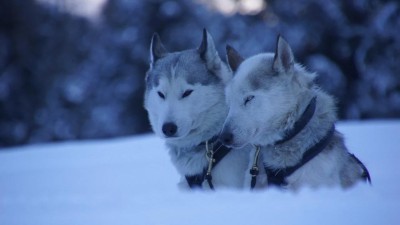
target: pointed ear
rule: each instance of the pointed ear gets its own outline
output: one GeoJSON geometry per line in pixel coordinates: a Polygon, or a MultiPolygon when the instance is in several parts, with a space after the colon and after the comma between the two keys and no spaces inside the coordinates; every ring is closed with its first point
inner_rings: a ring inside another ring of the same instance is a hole
{"type": "Polygon", "coordinates": [[[234,48],[229,45],[227,45],[226,48],[227,57],[228,63],[230,67],[233,72],[237,72],[236,71],[240,65],[244,60],[244,59],[234,48]]]}
{"type": "Polygon", "coordinates": [[[212,36],[208,33],[206,29],[203,29],[203,36],[202,41],[198,49],[197,50],[199,54],[201,59],[203,60],[208,70],[219,78],[225,83],[226,83],[232,78],[232,74],[229,70],[227,66],[223,63],[216,50],[214,42],[212,36]]]}
{"type": "Polygon", "coordinates": [[[217,65],[221,62],[221,61],[216,50],[215,45],[213,39],[206,29],[203,29],[203,34],[202,41],[198,49],[201,59],[203,59],[210,70],[216,69],[218,69],[213,67],[217,65]]]}
{"type": "Polygon", "coordinates": [[[273,68],[276,72],[281,73],[289,72],[293,70],[294,64],[294,57],[291,48],[284,38],[282,38],[279,34],[277,41],[276,49],[275,54],[273,65],[273,68]]]}
{"type": "Polygon", "coordinates": [[[165,48],[161,42],[159,35],[156,33],[154,33],[152,37],[150,48],[150,65],[152,65],[159,59],[165,56],[168,52],[165,48]]]}

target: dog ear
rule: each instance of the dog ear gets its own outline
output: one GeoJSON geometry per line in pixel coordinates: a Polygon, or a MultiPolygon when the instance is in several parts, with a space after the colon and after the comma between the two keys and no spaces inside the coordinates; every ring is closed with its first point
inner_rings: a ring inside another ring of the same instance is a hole
{"type": "Polygon", "coordinates": [[[206,29],[203,29],[203,34],[202,41],[198,49],[198,51],[202,60],[206,63],[208,69],[213,71],[214,70],[219,69],[219,68],[221,61],[216,50],[214,42],[212,36],[208,33],[206,29]]]}
{"type": "Polygon", "coordinates": [[[227,66],[223,63],[216,50],[214,42],[212,36],[208,33],[206,29],[203,29],[203,36],[202,41],[198,49],[197,50],[200,56],[200,57],[204,62],[208,70],[219,78],[225,83],[226,83],[232,78],[232,74],[229,70],[227,66]]]}
{"type": "Polygon", "coordinates": [[[244,59],[232,46],[228,45],[227,44],[226,49],[228,63],[230,67],[233,72],[237,72],[236,71],[240,65],[244,60],[244,59]]]}
{"type": "Polygon", "coordinates": [[[201,58],[205,61],[212,59],[216,53],[214,42],[211,36],[204,27],[203,32],[202,41],[198,49],[198,51],[200,55],[201,58]]]}
{"type": "Polygon", "coordinates": [[[275,71],[279,73],[286,73],[292,71],[294,66],[294,57],[291,48],[285,39],[280,36],[282,35],[279,35],[277,39],[276,49],[274,58],[273,67],[274,71],[275,71]]]}
{"type": "Polygon", "coordinates": [[[151,40],[150,51],[150,64],[151,66],[159,59],[165,56],[168,52],[164,46],[161,42],[159,35],[156,33],[154,33],[151,40]]]}

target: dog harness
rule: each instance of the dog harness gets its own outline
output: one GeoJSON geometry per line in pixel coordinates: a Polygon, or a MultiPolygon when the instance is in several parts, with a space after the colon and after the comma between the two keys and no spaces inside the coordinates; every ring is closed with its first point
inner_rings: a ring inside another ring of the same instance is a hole
{"type": "MultiPolygon", "coordinates": [[[[324,137],[318,142],[312,146],[304,153],[300,162],[293,166],[283,168],[275,169],[270,168],[264,165],[269,185],[283,186],[287,185],[286,178],[293,174],[293,173],[311,160],[324,150],[333,138],[335,131],[335,125],[333,124],[324,137]]],[[[201,173],[193,175],[186,175],[185,177],[190,188],[202,188],[202,184],[206,179],[210,189],[214,190],[211,173],[212,169],[230,152],[231,148],[228,148],[218,141],[218,137],[214,136],[213,138],[199,145],[205,145],[206,149],[206,157],[209,163],[207,167],[205,167],[201,173]]],[[[280,140],[274,143],[274,145],[278,145],[290,140],[303,130],[313,116],[316,108],[316,97],[313,97],[300,118],[295,123],[292,129],[286,131],[284,137],[280,140]]],[[[250,170],[251,178],[251,189],[255,188],[257,175],[259,174],[259,169],[257,165],[260,151],[260,146],[255,146],[256,150],[252,167],[250,170]]],[[[366,182],[371,183],[371,179],[368,171],[364,164],[353,154],[349,153],[352,158],[359,164],[363,171],[361,178],[366,182]]]]}
{"type": "Polygon", "coordinates": [[[206,157],[208,161],[209,162],[207,167],[205,167],[201,173],[193,175],[186,175],[185,177],[188,184],[191,189],[197,188],[201,188],[204,181],[205,180],[207,180],[208,186],[209,184],[210,189],[214,190],[214,187],[212,181],[212,177],[211,172],[214,167],[230,152],[231,148],[228,148],[218,141],[218,136],[215,136],[209,140],[202,143],[199,145],[204,145],[206,149],[206,157]]]}
{"type": "MultiPolygon", "coordinates": [[[[293,174],[293,173],[311,160],[324,150],[331,141],[334,135],[335,129],[334,123],[331,128],[327,132],[325,136],[318,142],[305,151],[300,162],[293,166],[283,168],[275,169],[270,168],[264,165],[267,176],[269,186],[270,185],[284,186],[287,185],[286,178],[293,174]]],[[[278,145],[290,140],[303,130],[313,116],[316,108],[316,97],[313,97],[305,110],[299,120],[296,121],[293,128],[285,133],[284,138],[274,143],[274,145],[278,145]]],[[[353,154],[349,153],[352,158],[359,164],[363,171],[361,178],[367,182],[371,183],[370,175],[367,169],[363,163],[353,154]]],[[[249,172],[253,175],[252,182],[252,188],[254,187],[256,180],[251,171],[249,172]],[[254,186],[253,184],[253,180],[254,178],[254,186]]]]}
{"type": "Polygon", "coordinates": [[[283,186],[287,185],[285,179],[312,159],[325,149],[330,142],[334,134],[335,128],[334,124],[328,131],[326,135],[317,143],[311,147],[304,153],[301,161],[297,164],[296,165],[275,170],[267,167],[265,167],[266,172],[268,180],[268,184],[276,185],[279,186],[283,186]]]}
{"type": "MultiPolygon", "coordinates": [[[[310,101],[303,113],[300,117],[295,123],[292,129],[285,132],[285,133],[284,137],[280,140],[274,143],[274,145],[278,145],[283,143],[291,139],[303,130],[305,126],[306,126],[313,116],[316,108],[316,97],[313,97],[310,101]]],[[[260,146],[255,146],[256,148],[256,153],[255,153],[253,166],[250,171],[251,177],[251,188],[252,190],[255,186],[258,173],[259,175],[259,170],[257,164],[258,158],[259,156],[260,146]]],[[[284,180],[286,176],[277,178],[282,175],[281,174],[273,173],[275,172],[270,169],[266,167],[265,168],[267,175],[269,184],[274,183],[276,183],[275,180],[284,180]]]]}

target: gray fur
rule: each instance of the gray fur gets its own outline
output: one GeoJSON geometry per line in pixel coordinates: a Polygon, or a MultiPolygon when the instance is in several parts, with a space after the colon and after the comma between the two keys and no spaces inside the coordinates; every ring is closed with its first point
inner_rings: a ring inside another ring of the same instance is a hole
{"type": "MultiPolygon", "coordinates": [[[[151,50],[151,65],[146,77],[145,106],[154,132],[159,136],[165,139],[172,162],[181,176],[180,186],[188,189],[185,176],[201,173],[208,164],[205,154],[206,150],[204,145],[198,145],[219,134],[228,111],[225,101],[224,90],[226,83],[231,79],[232,75],[227,66],[222,62],[215,49],[214,42],[208,32],[204,31],[200,48],[158,55],[158,51],[151,50]],[[168,122],[176,124],[177,128],[176,134],[169,136],[163,133],[162,125],[168,122]],[[186,97],[182,97],[186,90],[191,90],[191,94],[186,97]]],[[[241,149],[234,149],[212,170],[213,181],[215,188],[228,187],[241,188],[245,187],[245,182],[249,160],[248,150],[251,146],[245,146],[241,149]]],[[[151,45],[151,49],[155,46],[162,46],[161,42],[151,45]]],[[[153,42],[157,42],[157,38],[153,38],[153,42]]],[[[206,189],[208,186],[203,184],[206,189]]]]}
{"type": "Polygon", "coordinates": [[[184,78],[188,83],[193,85],[198,83],[202,85],[216,84],[220,83],[220,79],[211,71],[207,69],[207,68],[197,51],[193,49],[180,52],[169,53],[164,57],[155,62],[152,70],[149,70],[147,77],[148,81],[147,82],[148,88],[153,88],[154,86],[158,86],[158,82],[160,77],[165,77],[172,80],[177,78],[173,76],[179,76],[184,78]],[[171,71],[175,71],[172,75],[171,71]]]}
{"type": "MultiPolygon", "coordinates": [[[[254,56],[242,62],[236,72],[233,79],[226,89],[226,96],[230,109],[221,134],[233,133],[233,141],[231,146],[239,147],[249,144],[260,145],[264,165],[273,169],[280,169],[295,165],[300,162],[303,155],[306,151],[324,137],[331,127],[337,120],[334,99],[314,85],[313,81],[315,74],[308,72],[300,65],[294,63],[293,54],[289,45],[279,36],[275,54],[267,53],[254,56]],[[304,129],[292,139],[279,145],[274,145],[275,141],[283,139],[285,131],[291,129],[304,111],[310,101],[316,95],[316,110],[312,118],[304,129]],[[246,102],[242,101],[252,95],[251,101],[246,102]]],[[[288,188],[294,191],[303,186],[317,187],[324,186],[340,186],[344,188],[350,187],[361,180],[362,168],[349,154],[341,134],[336,131],[330,144],[318,155],[287,178],[288,188]]]]}

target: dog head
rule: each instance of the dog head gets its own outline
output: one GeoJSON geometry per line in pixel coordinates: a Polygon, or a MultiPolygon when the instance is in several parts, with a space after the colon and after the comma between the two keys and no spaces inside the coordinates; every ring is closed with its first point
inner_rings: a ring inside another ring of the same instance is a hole
{"type": "Polygon", "coordinates": [[[299,65],[295,63],[292,51],[289,45],[283,38],[279,36],[277,41],[275,53],[267,53],[256,55],[245,60],[230,46],[227,47],[227,55],[229,64],[231,68],[235,73],[233,78],[226,88],[226,98],[229,108],[229,112],[220,136],[221,141],[226,145],[234,147],[240,147],[248,143],[259,145],[267,145],[280,138],[282,135],[285,124],[289,124],[293,117],[291,114],[294,108],[298,106],[299,97],[301,93],[309,90],[314,78],[314,74],[308,73],[299,65]]]}
{"type": "Polygon", "coordinates": [[[227,107],[225,103],[224,92],[225,84],[231,79],[232,75],[227,66],[221,60],[215,48],[213,40],[210,34],[204,29],[202,43],[199,48],[176,52],[169,53],[162,44],[158,35],[154,34],[151,42],[150,53],[151,58],[150,67],[146,77],[145,107],[148,112],[151,125],[156,134],[170,141],[178,141],[186,138],[190,136],[198,136],[210,131],[214,127],[219,125],[217,133],[221,127],[227,112],[227,107]]]}

